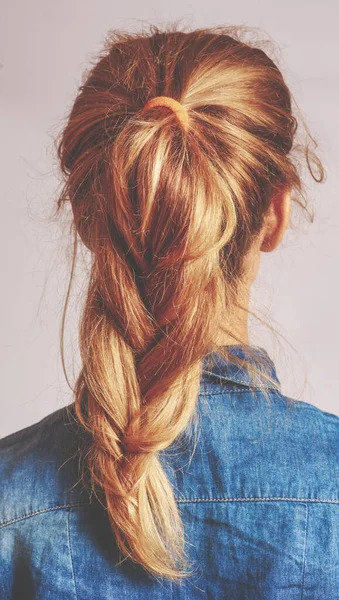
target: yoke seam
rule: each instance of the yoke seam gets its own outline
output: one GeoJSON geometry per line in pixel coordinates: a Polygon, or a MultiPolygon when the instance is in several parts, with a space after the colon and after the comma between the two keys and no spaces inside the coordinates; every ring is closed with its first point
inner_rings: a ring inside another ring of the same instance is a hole
{"type": "MultiPolygon", "coordinates": [[[[175,500],[180,503],[197,503],[220,502],[247,502],[276,501],[284,501],[310,503],[318,503],[339,504],[339,500],[319,498],[309,498],[287,497],[230,497],[208,498],[199,498],[201,497],[191,498],[175,497],[175,500]]],[[[81,503],[72,503],[44,508],[10,520],[0,523],[0,528],[2,528],[12,524],[34,516],[55,510],[69,508],[78,508],[93,505],[89,502],[85,502],[81,503]]]]}
{"type": "Polygon", "coordinates": [[[316,498],[280,497],[232,497],[210,498],[181,498],[175,497],[175,500],[181,503],[185,503],[224,502],[241,502],[280,501],[284,501],[308,503],[326,503],[339,504],[339,500],[316,498]]]}
{"type": "Polygon", "coordinates": [[[36,515],[55,510],[74,507],[88,506],[91,504],[88,502],[84,502],[82,503],[73,503],[61,505],[54,506],[41,509],[38,510],[7,521],[0,523],[0,528],[7,526],[14,523],[36,515]]]}

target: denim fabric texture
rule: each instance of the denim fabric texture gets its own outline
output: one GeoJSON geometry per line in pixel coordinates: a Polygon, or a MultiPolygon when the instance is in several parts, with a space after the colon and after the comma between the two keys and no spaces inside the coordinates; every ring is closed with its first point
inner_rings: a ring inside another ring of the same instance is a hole
{"type": "MultiPolygon", "coordinates": [[[[189,438],[161,452],[160,457],[173,486],[185,529],[187,551],[194,567],[194,574],[177,584],[150,575],[137,564],[122,557],[117,548],[104,508],[79,481],[77,451],[85,446],[87,434],[75,422],[73,404],[55,411],[38,422],[0,440],[0,600],[165,600],[169,599],[182,600],[334,600],[339,599],[339,417],[301,401],[293,401],[282,394],[274,363],[264,348],[256,347],[256,357],[275,380],[276,386],[253,381],[247,370],[213,353],[213,366],[206,359],[197,407],[199,434],[193,458],[189,438]],[[269,396],[269,403],[264,394],[264,387],[269,396]]],[[[229,349],[239,357],[244,358],[244,346],[234,345],[229,349]]]]}

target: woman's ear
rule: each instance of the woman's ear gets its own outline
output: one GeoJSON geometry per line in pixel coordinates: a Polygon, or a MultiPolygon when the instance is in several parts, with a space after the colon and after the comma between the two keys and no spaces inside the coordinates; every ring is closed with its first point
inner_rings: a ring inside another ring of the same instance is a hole
{"type": "Polygon", "coordinates": [[[262,242],[260,250],[264,252],[269,252],[275,249],[280,243],[284,236],[286,230],[289,224],[291,203],[291,189],[288,188],[275,193],[271,200],[270,206],[264,218],[263,232],[262,242]]]}

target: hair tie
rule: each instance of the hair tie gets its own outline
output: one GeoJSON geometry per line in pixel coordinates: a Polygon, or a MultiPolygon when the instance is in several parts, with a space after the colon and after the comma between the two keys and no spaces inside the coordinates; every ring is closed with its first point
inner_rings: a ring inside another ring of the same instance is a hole
{"type": "Polygon", "coordinates": [[[171,109],[175,114],[179,121],[186,131],[188,126],[188,114],[186,110],[181,103],[173,98],[165,96],[158,96],[149,100],[145,105],[142,110],[143,112],[156,106],[165,106],[171,109]]]}

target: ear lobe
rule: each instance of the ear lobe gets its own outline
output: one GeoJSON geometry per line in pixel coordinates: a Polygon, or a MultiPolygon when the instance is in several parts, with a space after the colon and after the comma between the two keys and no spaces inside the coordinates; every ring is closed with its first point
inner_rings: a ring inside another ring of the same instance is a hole
{"type": "Polygon", "coordinates": [[[269,252],[275,249],[279,245],[283,238],[286,230],[289,224],[290,217],[291,195],[291,189],[281,191],[273,196],[271,202],[270,206],[264,218],[264,223],[263,227],[264,231],[263,235],[263,239],[260,250],[264,252],[269,252]]]}

